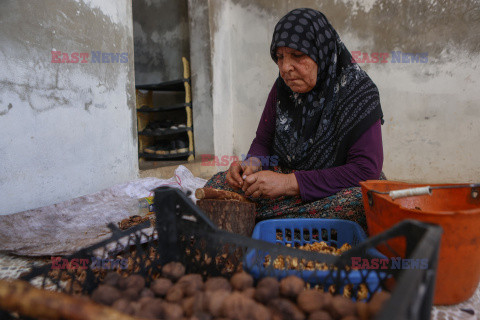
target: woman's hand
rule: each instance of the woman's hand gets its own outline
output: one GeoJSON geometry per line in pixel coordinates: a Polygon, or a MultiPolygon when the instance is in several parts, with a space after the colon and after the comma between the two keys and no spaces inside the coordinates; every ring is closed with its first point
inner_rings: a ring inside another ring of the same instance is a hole
{"type": "Polygon", "coordinates": [[[226,178],[227,183],[233,188],[237,190],[243,187],[244,183],[244,177],[246,177],[261,170],[262,168],[261,161],[255,157],[251,157],[242,162],[243,161],[236,161],[232,163],[227,173],[226,178]]]}
{"type": "Polygon", "coordinates": [[[242,190],[245,191],[245,195],[255,198],[261,197],[273,199],[283,196],[293,196],[299,194],[299,188],[298,183],[294,174],[283,174],[270,171],[261,171],[247,176],[243,184],[242,190]]]}

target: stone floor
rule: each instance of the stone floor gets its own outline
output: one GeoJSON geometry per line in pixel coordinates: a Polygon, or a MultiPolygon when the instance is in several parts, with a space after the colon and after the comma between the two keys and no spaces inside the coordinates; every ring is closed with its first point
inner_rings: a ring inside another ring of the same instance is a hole
{"type": "Polygon", "coordinates": [[[17,279],[22,273],[30,270],[33,265],[38,265],[42,264],[42,260],[34,258],[18,257],[2,253],[0,253],[0,279],[17,279]]]}
{"type": "Polygon", "coordinates": [[[199,159],[191,162],[181,161],[170,161],[162,162],[156,161],[149,163],[144,161],[140,166],[139,178],[152,177],[163,179],[167,179],[171,178],[174,174],[175,169],[181,164],[191,171],[195,177],[199,177],[204,179],[208,179],[217,172],[221,170],[226,170],[226,167],[218,167],[205,164],[207,163],[202,163],[199,159]]]}

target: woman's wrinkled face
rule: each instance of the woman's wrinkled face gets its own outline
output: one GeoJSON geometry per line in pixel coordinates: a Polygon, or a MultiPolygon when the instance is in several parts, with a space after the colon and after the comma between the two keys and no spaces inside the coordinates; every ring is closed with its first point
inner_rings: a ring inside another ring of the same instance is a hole
{"type": "Polygon", "coordinates": [[[318,66],[317,66],[316,62],[307,55],[300,51],[287,47],[278,47],[276,52],[277,64],[282,78],[293,92],[302,93],[308,92],[314,88],[316,83],[318,66]]]}

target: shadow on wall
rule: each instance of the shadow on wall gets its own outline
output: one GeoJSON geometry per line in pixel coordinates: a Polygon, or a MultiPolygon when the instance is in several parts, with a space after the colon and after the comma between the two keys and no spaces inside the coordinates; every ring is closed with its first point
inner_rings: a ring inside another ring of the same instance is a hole
{"type": "Polygon", "coordinates": [[[135,0],[132,5],[133,15],[134,40],[135,62],[135,80],[137,85],[141,84],[156,83],[181,78],[183,68],[181,58],[186,56],[189,60],[189,40],[187,0],[135,0]]]}

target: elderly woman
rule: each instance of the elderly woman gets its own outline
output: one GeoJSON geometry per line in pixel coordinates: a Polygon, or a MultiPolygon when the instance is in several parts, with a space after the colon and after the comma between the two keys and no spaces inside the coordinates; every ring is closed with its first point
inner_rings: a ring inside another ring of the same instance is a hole
{"type": "Polygon", "coordinates": [[[357,222],[366,230],[366,225],[359,185],[359,181],[379,178],[382,170],[383,156],[381,133],[382,112],[377,87],[363,70],[357,65],[334,29],[322,13],[311,9],[296,9],[284,16],[276,25],[269,53],[279,69],[279,75],[270,92],[254,139],[248,153],[249,158],[242,162],[233,163],[228,171],[216,174],[208,181],[206,186],[244,193],[257,203],[257,219],[302,217],[347,219],[357,222]],[[266,164],[265,159],[274,160],[266,164]],[[268,166],[277,162],[278,166],[268,166]]]}

